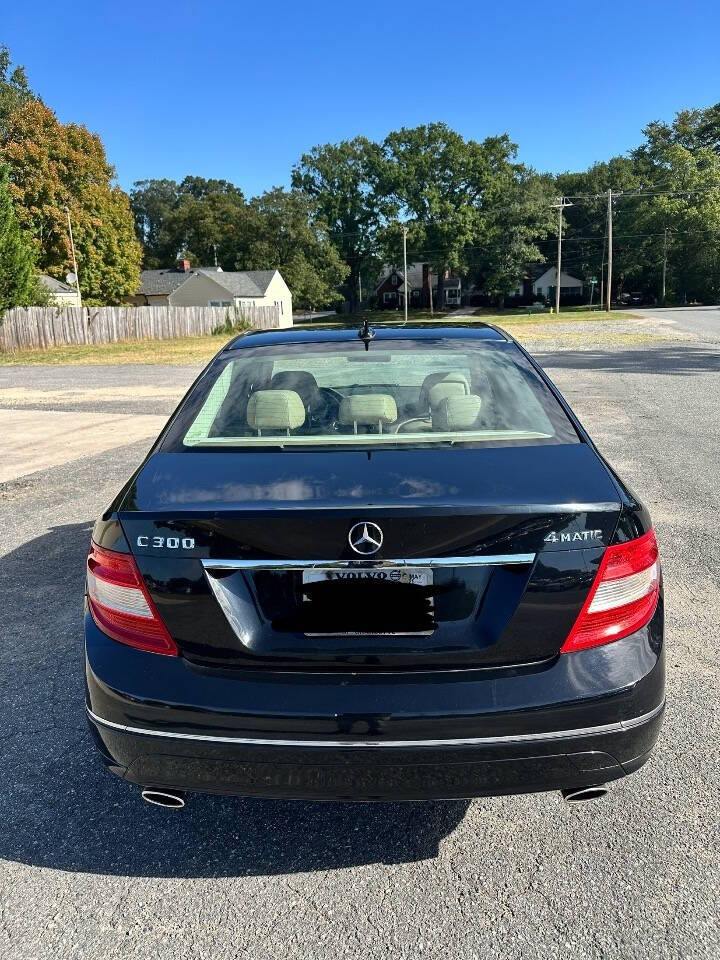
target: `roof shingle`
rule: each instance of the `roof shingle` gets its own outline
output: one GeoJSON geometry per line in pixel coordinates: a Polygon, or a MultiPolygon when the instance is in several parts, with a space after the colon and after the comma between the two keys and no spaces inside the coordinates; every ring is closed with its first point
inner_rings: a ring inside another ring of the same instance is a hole
{"type": "Polygon", "coordinates": [[[170,295],[193,274],[201,274],[209,277],[229,292],[235,297],[263,297],[276,270],[240,271],[223,271],[215,267],[203,267],[184,272],[173,268],[143,271],[141,275],[141,284],[137,294],[148,296],[170,295]]]}

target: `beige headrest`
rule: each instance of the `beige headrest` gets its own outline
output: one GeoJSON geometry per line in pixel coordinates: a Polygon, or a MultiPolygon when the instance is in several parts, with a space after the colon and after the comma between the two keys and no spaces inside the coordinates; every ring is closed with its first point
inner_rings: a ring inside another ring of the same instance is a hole
{"type": "Polygon", "coordinates": [[[305,410],[301,397],[297,392],[290,390],[274,390],[261,390],[253,393],[248,402],[247,413],[247,422],[250,427],[257,430],[268,429],[278,429],[287,430],[294,429],[302,425],[305,420],[305,410]]]}
{"type": "Polygon", "coordinates": [[[446,398],[460,396],[465,396],[469,394],[469,390],[466,379],[459,374],[457,379],[447,377],[430,388],[429,393],[429,400],[431,408],[433,408],[446,398]]]}
{"type": "Polygon", "coordinates": [[[339,411],[339,420],[341,424],[346,425],[360,424],[365,425],[386,424],[394,422],[397,418],[397,409],[395,400],[391,395],[381,394],[357,394],[342,399],[339,411]]]}
{"type": "Polygon", "coordinates": [[[452,432],[460,430],[469,430],[475,427],[480,411],[482,402],[480,397],[476,395],[468,395],[457,397],[448,397],[442,400],[432,411],[432,424],[433,430],[445,432],[452,432]]]}

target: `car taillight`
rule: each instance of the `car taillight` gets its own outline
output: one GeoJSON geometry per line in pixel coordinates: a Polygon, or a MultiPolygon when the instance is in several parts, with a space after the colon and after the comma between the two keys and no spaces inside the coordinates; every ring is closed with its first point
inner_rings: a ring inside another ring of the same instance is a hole
{"type": "Polygon", "coordinates": [[[104,549],[92,542],[87,562],[87,590],[89,607],[92,617],[100,629],[115,640],[146,651],[168,655],[178,655],[178,650],[158,614],[145,586],[135,561],[131,555],[104,549]]]}
{"type": "Polygon", "coordinates": [[[638,539],[607,547],[603,556],[597,575],[581,611],[560,652],[568,653],[608,643],[625,637],[644,626],[652,617],[657,606],[660,584],[660,563],[655,535],[653,529],[638,539]]]}

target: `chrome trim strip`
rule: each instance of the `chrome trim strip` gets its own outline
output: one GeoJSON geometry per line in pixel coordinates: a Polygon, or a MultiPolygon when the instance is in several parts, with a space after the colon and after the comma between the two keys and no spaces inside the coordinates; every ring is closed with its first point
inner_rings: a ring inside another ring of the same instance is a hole
{"type": "Polygon", "coordinates": [[[233,560],[211,559],[200,560],[206,570],[299,570],[316,568],[331,569],[344,569],[356,567],[376,567],[380,568],[417,567],[433,568],[522,564],[531,564],[535,559],[535,553],[515,554],[405,559],[388,559],[374,560],[370,557],[347,560],[336,560],[264,559],[260,560],[248,559],[233,560]]]}
{"type": "Polygon", "coordinates": [[[625,732],[652,720],[663,711],[665,704],[664,699],[655,709],[636,718],[597,726],[558,731],[518,735],[441,739],[403,740],[315,740],[233,737],[169,732],[134,727],[105,720],[86,708],[89,717],[98,724],[127,733],[165,738],[225,744],[232,744],[289,747],[353,748],[431,747],[518,744],[577,738],[594,735],[625,732]]]}

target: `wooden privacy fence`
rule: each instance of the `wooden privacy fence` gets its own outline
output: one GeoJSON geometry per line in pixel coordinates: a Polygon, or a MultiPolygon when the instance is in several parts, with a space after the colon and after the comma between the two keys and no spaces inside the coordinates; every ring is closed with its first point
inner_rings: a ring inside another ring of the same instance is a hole
{"type": "Polygon", "coordinates": [[[278,327],[280,323],[279,307],[248,304],[241,308],[160,306],[92,307],[41,307],[15,308],[7,312],[0,320],[0,352],[11,352],[28,349],[45,349],[56,346],[76,344],[97,344],[129,340],[158,340],[211,334],[215,330],[228,324],[265,329],[278,327]]]}

